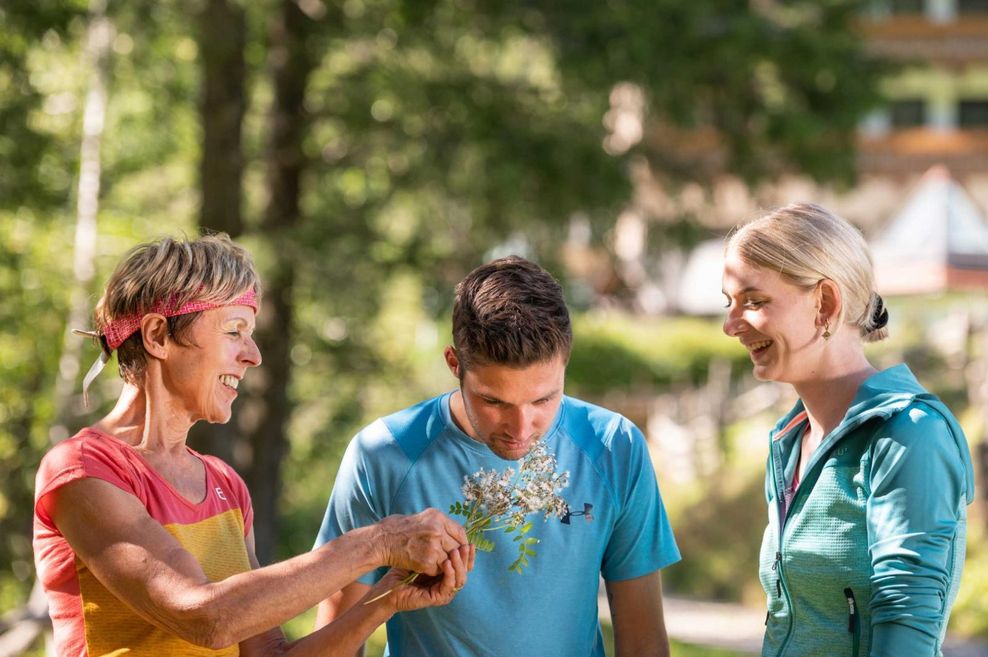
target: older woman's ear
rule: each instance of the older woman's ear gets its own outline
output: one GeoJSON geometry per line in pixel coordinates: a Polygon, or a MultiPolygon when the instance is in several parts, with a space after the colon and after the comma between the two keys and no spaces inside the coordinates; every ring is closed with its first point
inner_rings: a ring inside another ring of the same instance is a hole
{"type": "Polygon", "coordinates": [[[149,313],[142,318],[141,323],[142,342],[145,350],[150,356],[160,359],[164,359],[167,355],[167,342],[169,335],[169,331],[167,319],[163,315],[155,313],[149,313]]]}

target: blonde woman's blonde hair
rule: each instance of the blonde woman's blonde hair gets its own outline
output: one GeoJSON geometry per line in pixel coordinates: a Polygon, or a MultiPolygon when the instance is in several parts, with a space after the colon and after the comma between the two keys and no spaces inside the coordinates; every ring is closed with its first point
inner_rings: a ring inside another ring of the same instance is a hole
{"type": "Polygon", "coordinates": [[[725,250],[735,253],[747,263],[777,272],[786,280],[808,290],[824,279],[832,280],[840,290],[843,302],[835,328],[847,323],[857,328],[863,341],[872,342],[887,338],[888,330],[885,326],[888,316],[881,298],[874,290],[874,269],[870,253],[862,234],[847,221],[818,205],[807,203],[795,203],[775,210],[742,226],[730,236],[725,250]]]}
{"type": "MultiPolygon", "coordinates": [[[[177,307],[191,301],[201,301],[221,305],[231,302],[252,288],[260,300],[261,287],[252,259],[246,249],[236,244],[224,232],[191,239],[176,239],[168,237],[135,246],[117,266],[95,308],[94,321],[97,330],[101,335],[110,323],[123,317],[146,314],[159,303],[166,302],[177,307]]],[[[141,385],[147,357],[139,330],[118,346],[118,362],[121,376],[130,383],[141,385]]],[[[186,344],[187,333],[202,312],[195,312],[167,318],[169,333],[177,343],[186,344]]],[[[108,349],[104,338],[103,348],[108,349]]]]}

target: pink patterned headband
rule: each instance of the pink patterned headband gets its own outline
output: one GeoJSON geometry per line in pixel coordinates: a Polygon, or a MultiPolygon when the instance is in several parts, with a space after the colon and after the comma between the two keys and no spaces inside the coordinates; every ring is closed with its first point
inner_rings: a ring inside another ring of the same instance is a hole
{"type": "Polygon", "coordinates": [[[105,327],[101,334],[95,332],[75,330],[73,332],[102,340],[104,347],[83,380],[83,392],[84,404],[88,409],[88,388],[109,361],[113,350],[117,349],[123,342],[140,329],[141,321],[146,314],[160,314],[167,318],[226,306],[241,305],[249,306],[256,312],[258,308],[256,293],[253,288],[239,297],[227,303],[217,303],[201,301],[191,301],[179,306],[172,302],[160,301],[145,313],[128,315],[114,320],[105,327]]]}
{"type": "Polygon", "coordinates": [[[111,351],[116,349],[128,338],[139,329],[141,321],[146,314],[160,314],[167,318],[212,309],[223,306],[246,305],[257,311],[256,290],[251,289],[236,299],[227,303],[215,303],[200,301],[190,301],[176,308],[174,303],[160,301],[145,313],[129,315],[115,319],[106,326],[102,332],[106,339],[107,345],[111,351]]]}

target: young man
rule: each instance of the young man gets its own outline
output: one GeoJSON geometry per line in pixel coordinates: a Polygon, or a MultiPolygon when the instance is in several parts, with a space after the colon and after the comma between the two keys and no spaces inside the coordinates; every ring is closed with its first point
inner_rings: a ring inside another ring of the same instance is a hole
{"type": "MultiPolygon", "coordinates": [[[[514,467],[540,440],[557,460],[559,473],[569,471],[568,486],[560,492],[571,512],[561,518],[532,515],[536,554],[521,574],[508,569],[519,553],[513,535],[494,530],[483,535],[496,545],[492,552],[479,554],[468,586],[447,606],[396,615],[387,625],[390,657],[435,657],[544,655],[604,657],[597,605],[599,577],[605,580],[613,622],[617,657],[668,656],[661,598],[660,569],[680,559],[663,506],[642,433],[622,416],[563,394],[564,376],[572,341],[570,318],[558,282],[537,264],[512,256],[478,267],[457,286],[453,315],[453,343],[443,355],[460,388],[371,423],[352,440],[342,461],[316,545],[395,513],[413,513],[430,506],[444,509],[464,500],[463,479],[483,469],[499,471],[514,467]]],[[[320,605],[317,626],[328,623],[359,599],[382,572],[356,582],[320,605]]]]}

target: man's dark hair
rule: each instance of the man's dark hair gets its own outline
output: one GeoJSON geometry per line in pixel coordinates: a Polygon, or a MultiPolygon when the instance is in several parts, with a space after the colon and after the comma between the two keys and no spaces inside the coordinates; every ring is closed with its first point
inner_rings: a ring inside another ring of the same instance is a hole
{"type": "Polygon", "coordinates": [[[571,322],[560,284],[546,271],[536,264],[518,256],[510,256],[489,262],[473,271],[456,286],[453,313],[453,342],[463,370],[474,364],[494,364],[523,367],[548,361],[559,355],[568,361],[572,342],[571,322]]]}

